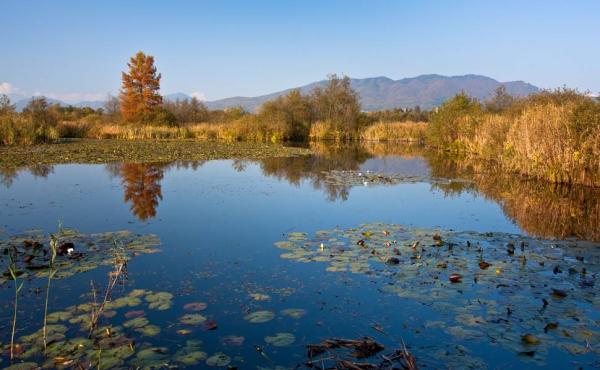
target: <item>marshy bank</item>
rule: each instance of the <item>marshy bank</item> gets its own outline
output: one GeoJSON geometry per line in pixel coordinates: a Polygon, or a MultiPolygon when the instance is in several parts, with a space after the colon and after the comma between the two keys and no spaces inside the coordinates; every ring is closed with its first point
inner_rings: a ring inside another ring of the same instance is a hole
{"type": "Polygon", "coordinates": [[[165,162],[183,160],[248,159],[268,158],[270,157],[308,155],[310,151],[304,148],[262,143],[227,143],[208,141],[182,140],[84,140],[66,140],[57,143],[28,146],[20,146],[0,147],[0,167],[11,168],[63,163],[78,163],[145,162],[165,162]]]}

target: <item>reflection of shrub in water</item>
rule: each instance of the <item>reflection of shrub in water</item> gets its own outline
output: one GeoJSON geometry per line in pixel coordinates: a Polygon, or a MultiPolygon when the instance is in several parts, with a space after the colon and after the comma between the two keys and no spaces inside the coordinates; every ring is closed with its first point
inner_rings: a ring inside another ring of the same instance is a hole
{"type": "Polygon", "coordinates": [[[315,189],[321,189],[326,193],[329,200],[333,201],[338,199],[347,200],[349,193],[349,187],[345,186],[336,186],[325,181],[325,172],[332,169],[351,170],[358,170],[361,164],[372,156],[359,145],[355,145],[351,146],[347,145],[328,144],[317,142],[311,144],[311,149],[315,154],[308,156],[281,158],[269,158],[260,160],[260,166],[264,175],[275,177],[279,179],[284,179],[290,183],[297,186],[304,180],[309,180],[315,189]]]}
{"type": "Polygon", "coordinates": [[[45,178],[54,172],[54,167],[50,165],[37,164],[25,168],[5,167],[0,167],[0,184],[4,185],[7,188],[9,188],[22,170],[25,170],[31,174],[35,177],[45,178]]]}

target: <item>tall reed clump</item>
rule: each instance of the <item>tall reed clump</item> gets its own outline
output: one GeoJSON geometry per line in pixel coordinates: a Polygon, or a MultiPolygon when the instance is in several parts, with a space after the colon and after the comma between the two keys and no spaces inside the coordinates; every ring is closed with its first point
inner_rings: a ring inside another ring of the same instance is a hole
{"type": "Polygon", "coordinates": [[[60,135],[56,127],[51,125],[41,124],[27,117],[10,114],[12,115],[0,116],[0,145],[29,145],[50,142],[58,139],[60,135]]]}
{"type": "Polygon", "coordinates": [[[312,141],[325,141],[344,142],[348,142],[353,140],[359,136],[357,131],[352,130],[348,130],[332,121],[327,120],[325,121],[318,121],[312,124],[310,128],[309,135],[309,139],[312,141]]]}
{"type": "Polygon", "coordinates": [[[600,186],[600,104],[583,102],[567,102],[563,104],[536,104],[526,107],[520,115],[516,117],[509,130],[504,144],[505,150],[502,159],[502,164],[507,168],[531,177],[542,178],[558,183],[576,183],[588,185],[600,186]]]}
{"type": "Polygon", "coordinates": [[[386,141],[409,142],[414,142],[421,143],[424,141],[428,124],[424,122],[379,122],[369,126],[361,132],[360,137],[362,141],[386,141]]]}
{"type": "Polygon", "coordinates": [[[556,183],[581,184],[600,187],[600,101],[568,89],[554,91],[547,91],[525,98],[512,100],[510,105],[493,111],[487,110],[477,101],[463,94],[458,95],[448,101],[433,115],[427,130],[427,142],[430,146],[460,154],[473,156],[498,163],[504,169],[530,177],[542,179],[556,183]]]}

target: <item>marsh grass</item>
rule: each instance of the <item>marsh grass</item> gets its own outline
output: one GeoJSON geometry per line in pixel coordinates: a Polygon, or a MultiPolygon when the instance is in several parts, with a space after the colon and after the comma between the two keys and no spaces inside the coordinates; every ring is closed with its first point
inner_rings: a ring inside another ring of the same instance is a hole
{"type": "Polygon", "coordinates": [[[38,124],[34,121],[25,117],[12,114],[0,116],[0,145],[30,145],[44,143],[53,141],[59,138],[60,134],[56,127],[50,125],[38,124]]]}
{"type": "Polygon", "coordinates": [[[359,137],[358,132],[356,131],[350,131],[346,130],[341,126],[331,121],[317,121],[311,125],[309,133],[309,141],[322,141],[343,142],[347,142],[352,141],[359,137]]]}
{"type": "Polygon", "coordinates": [[[600,186],[600,102],[589,97],[571,90],[565,89],[551,92],[545,92],[516,100],[509,106],[499,111],[487,111],[476,101],[464,95],[459,95],[444,104],[438,112],[432,115],[432,119],[427,131],[427,144],[437,148],[460,155],[473,156],[494,162],[505,170],[526,176],[557,183],[600,186]]]}
{"type": "Polygon", "coordinates": [[[369,126],[361,132],[360,137],[362,141],[391,141],[417,143],[423,143],[425,139],[428,124],[424,122],[416,122],[408,121],[406,122],[379,122],[369,126]]]}

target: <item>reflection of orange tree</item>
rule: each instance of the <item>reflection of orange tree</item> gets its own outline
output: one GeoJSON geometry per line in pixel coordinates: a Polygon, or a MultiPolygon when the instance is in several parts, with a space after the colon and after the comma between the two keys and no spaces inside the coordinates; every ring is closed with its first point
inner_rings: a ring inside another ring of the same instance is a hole
{"type": "Polygon", "coordinates": [[[143,221],[156,216],[156,209],[160,200],[162,200],[162,195],[160,182],[163,178],[164,172],[160,166],[155,164],[142,164],[129,163],[121,165],[120,172],[124,189],[124,198],[125,202],[131,201],[131,210],[133,214],[143,221]]]}

